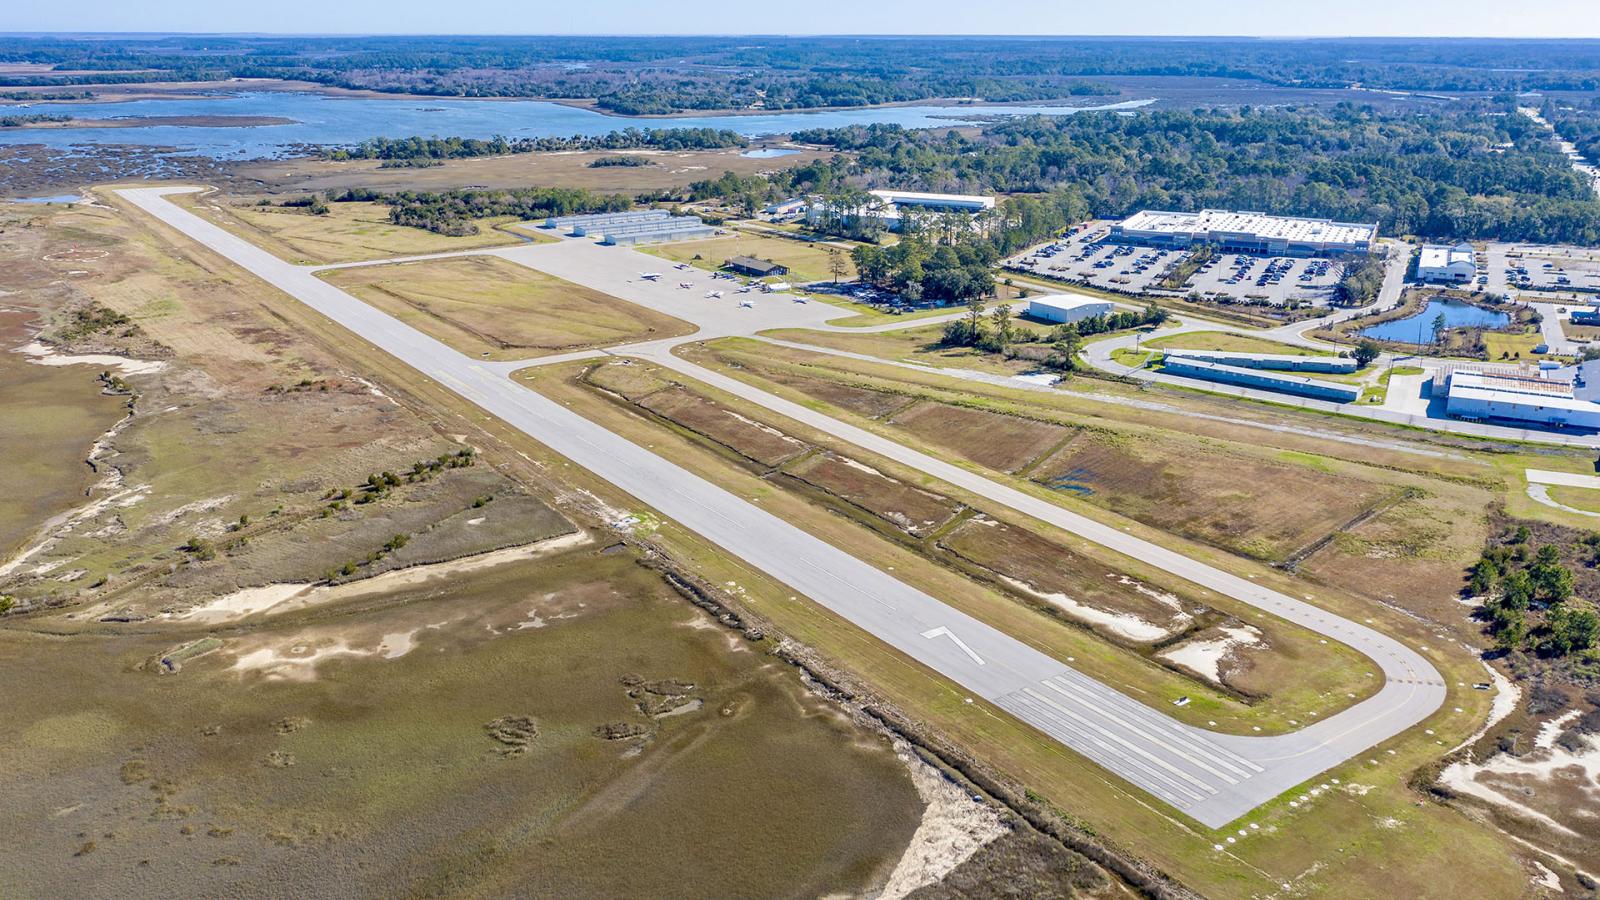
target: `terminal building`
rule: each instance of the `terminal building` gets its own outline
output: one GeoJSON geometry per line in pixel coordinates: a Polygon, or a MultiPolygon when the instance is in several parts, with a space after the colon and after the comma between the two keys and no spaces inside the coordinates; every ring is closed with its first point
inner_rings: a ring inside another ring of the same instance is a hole
{"type": "Polygon", "coordinates": [[[1275,216],[1258,213],[1205,210],[1196,213],[1144,210],[1111,227],[1109,240],[1114,243],[1130,243],[1166,248],[1183,248],[1204,244],[1216,246],[1224,252],[1243,253],[1268,256],[1333,257],[1366,254],[1373,252],[1377,231],[1377,224],[1343,223],[1330,220],[1275,216]]]}
{"type": "Polygon", "coordinates": [[[1463,243],[1455,245],[1425,245],[1421,248],[1417,266],[1417,278],[1425,282],[1458,284],[1471,283],[1477,276],[1477,267],[1474,257],[1474,250],[1471,244],[1463,243]]]}
{"type": "Polygon", "coordinates": [[[1061,294],[1030,298],[1026,315],[1031,318],[1057,323],[1072,323],[1097,316],[1109,315],[1115,309],[1111,302],[1095,300],[1073,295],[1061,294]]]}
{"type": "Polygon", "coordinates": [[[1434,377],[1434,395],[1439,396],[1441,385],[1446,398],[1446,412],[1452,417],[1477,421],[1505,421],[1549,427],[1600,430],[1600,405],[1589,395],[1593,392],[1583,385],[1582,369],[1556,370],[1487,365],[1456,365],[1442,368],[1434,377]]]}

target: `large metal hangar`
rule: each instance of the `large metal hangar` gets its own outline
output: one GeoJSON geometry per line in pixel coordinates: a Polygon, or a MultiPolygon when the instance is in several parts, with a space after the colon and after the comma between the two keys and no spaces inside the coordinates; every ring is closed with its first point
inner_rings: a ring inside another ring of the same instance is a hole
{"type": "Polygon", "coordinates": [[[1372,253],[1377,232],[1377,224],[1346,223],[1323,219],[1274,216],[1260,213],[1205,210],[1196,213],[1144,210],[1111,227],[1110,240],[1114,242],[1181,248],[1204,244],[1216,246],[1222,251],[1272,256],[1347,256],[1372,253]]]}

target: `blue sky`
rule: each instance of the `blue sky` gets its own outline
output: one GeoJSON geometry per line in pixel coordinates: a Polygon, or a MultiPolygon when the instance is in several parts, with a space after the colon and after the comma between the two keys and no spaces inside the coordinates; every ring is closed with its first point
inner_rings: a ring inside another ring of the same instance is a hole
{"type": "Polygon", "coordinates": [[[0,31],[169,31],[196,32],[596,34],[804,34],[831,33],[1267,35],[1314,36],[1366,35],[1600,37],[1600,19],[1593,0],[1338,0],[1134,0],[1125,4],[1093,0],[782,0],[520,0],[222,0],[76,0],[60,3],[12,0],[0,14],[0,31]]]}

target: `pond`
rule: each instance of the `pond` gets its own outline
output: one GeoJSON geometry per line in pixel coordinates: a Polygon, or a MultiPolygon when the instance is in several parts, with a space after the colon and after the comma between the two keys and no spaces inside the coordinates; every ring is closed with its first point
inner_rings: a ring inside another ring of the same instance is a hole
{"type": "Polygon", "coordinates": [[[799,153],[800,151],[794,149],[778,148],[762,148],[744,151],[740,155],[744,157],[762,159],[783,157],[799,153]]]}
{"type": "Polygon", "coordinates": [[[1432,323],[1442,314],[1447,328],[1499,328],[1510,324],[1511,318],[1507,313],[1482,308],[1459,300],[1434,298],[1420,312],[1410,316],[1367,327],[1357,332],[1360,336],[1387,341],[1430,344],[1436,342],[1432,323]]]}
{"type": "Polygon", "coordinates": [[[104,103],[40,103],[33,111],[68,114],[80,119],[106,120],[106,126],[0,129],[0,145],[42,144],[57,149],[93,152],[83,145],[128,145],[178,148],[184,153],[222,159],[251,159],[287,156],[309,145],[349,145],[375,137],[444,136],[473,138],[594,136],[625,129],[709,128],[730,129],[750,137],[790,133],[797,130],[888,123],[913,128],[968,124],[988,118],[1028,115],[1066,115],[1090,109],[1136,109],[1154,101],[1145,99],[1094,106],[904,106],[742,115],[705,115],[645,119],[621,117],[547,101],[335,96],[302,92],[240,91],[201,96],[104,103]],[[139,119],[175,117],[250,117],[257,120],[284,119],[288,123],[259,125],[183,125],[139,119]]]}

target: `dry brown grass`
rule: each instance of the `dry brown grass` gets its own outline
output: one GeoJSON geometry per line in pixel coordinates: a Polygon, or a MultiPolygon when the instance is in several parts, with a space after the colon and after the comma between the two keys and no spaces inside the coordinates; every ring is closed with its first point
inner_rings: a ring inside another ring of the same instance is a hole
{"type": "Polygon", "coordinates": [[[1392,494],[1395,489],[1382,483],[1316,469],[1302,464],[1272,462],[1250,454],[1193,446],[1187,442],[1096,433],[1079,435],[1037,468],[1032,476],[1041,483],[1070,492],[1100,506],[1154,526],[1251,556],[1278,561],[1332,532],[1392,494]]]}
{"type": "Polygon", "coordinates": [[[797,456],[808,448],[804,443],[736,413],[720,404],[678,386],[650,394],[639,402],[640,406],[697,434],[703,435],[737,453],[764,466],[775,467],[797,456]]]}
{"type": "Polygon", "coordinates": [[[936,530],[963,508],[954,500],[907,484],[848,458],[831,453],[820,453],[786,468],[786,473],[889,522],[911,534],[921,536],[936,530]]]}
{"type": "Polygon", "coordinates": [[[469,355],[511,360],[653,338],[686,334],[694,329],[687,323],[620,299],[499,258],[475,256],[330,271],[323,277],[372,305],[469,355]]]}
{"type": "Polygon", "coordinates": [[[889,421],[923,441],[949,450],[980,465],[1006,472],[1015,472],[1048,451],[1071,433],[1068,428],[1043,422],[947,404],[922,402],[897,412],[889,421]]]}
{"type": "Polygon", "coordinates": [[[469,187],[510,188],[538,185],[583,188],[601,192],[631,194],[684,188],[695,181],[718,177],[726,170],[745,175],[782,170],[832,155],[824,151],[805,150],[795,155],[766,159],[743,157],[737,149],[671,152],[626,151],[631,155],[647,156],[659,163],[653,166],[588,168],[590,162],[611,152],[556,152],[451,160],[438,167],[381,169],[378,161],[363,160],[340,162],[321,160],[277,161],[244,167],[242,175],[263,180],[272,192],[287,193],[367,186],[383,190],[444,190],[469,187]]]}

